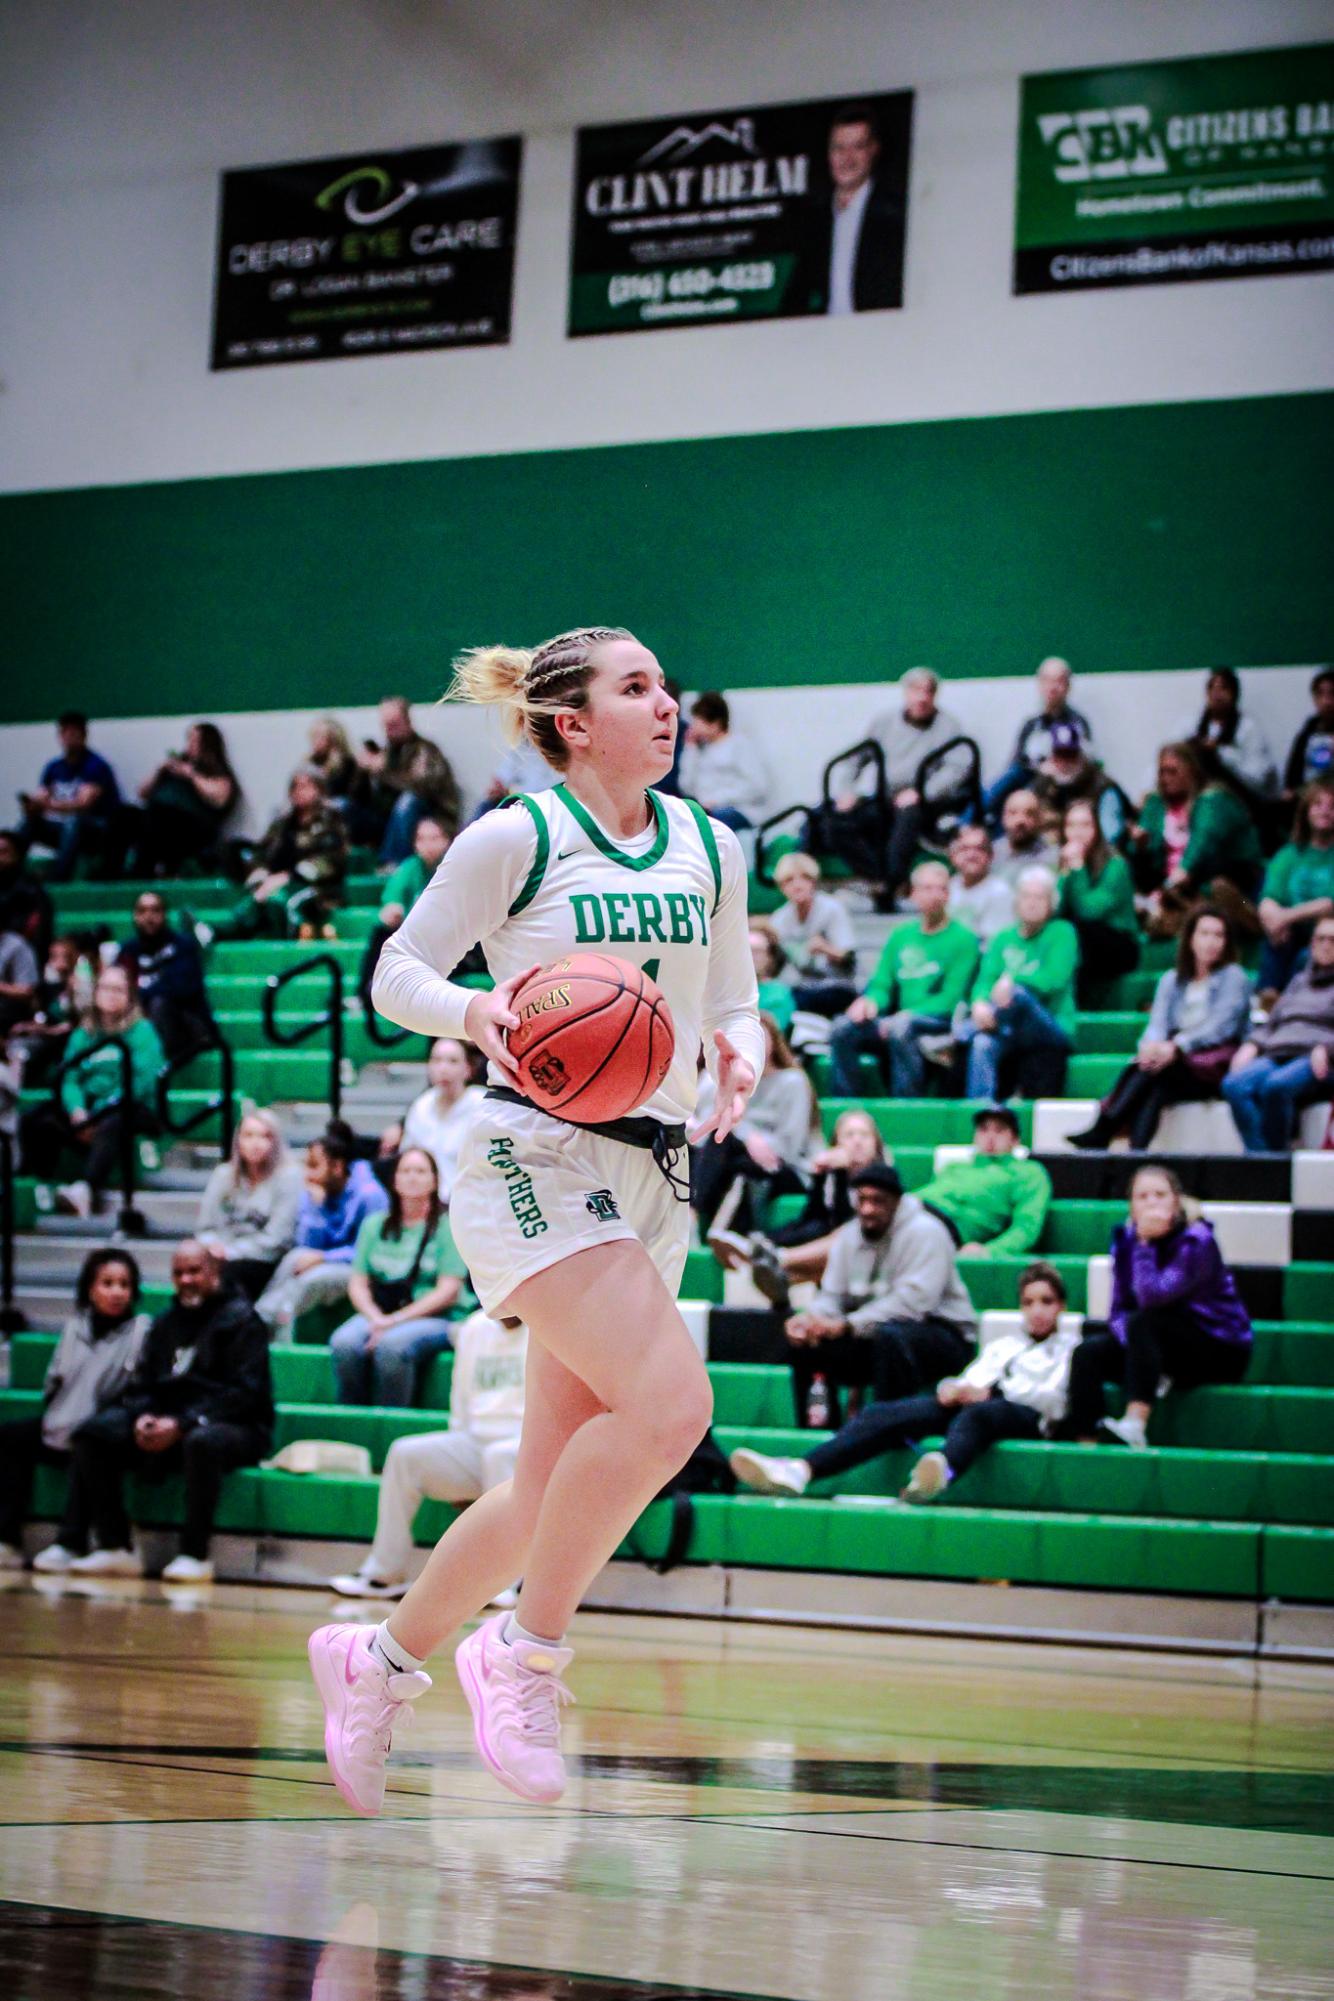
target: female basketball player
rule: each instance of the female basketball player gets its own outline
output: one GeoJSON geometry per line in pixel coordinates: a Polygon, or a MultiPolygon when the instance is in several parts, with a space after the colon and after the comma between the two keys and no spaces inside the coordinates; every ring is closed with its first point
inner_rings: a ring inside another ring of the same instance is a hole
{"type": "Polygon", "coordinates": [[[672,767],[677,712],[655,657],[624,629],[592,628],[563,634],[531,653],[496,646],[466,654],[456,666],[455,695],[500,706],[511,738],[526,736],[561,776],[560,784],[490,813],[462,833],[379,961],[372,997],[387,1017],[424,1035],[468,1037],[488,1055],[491,1092],[463,1148],[450,1208],[454,1235],[486,1312],[526,1322],[530,1335],[522,1441],[513,1478],[476,1501],[451,1527],[400,1604],[380,1628],[332,1625],[311,1636],[310,1659],[326,1710],[325,1746],[340,1793],[361,1814],[380,1810],[392,1731],[405,1705],[431,1685],[421,1666],[449,1633],[519,1574],[525,1579],[515,1614],[492,1617],[458,1647],[455,1658],[484,1762],[520,1798],[548,1803],[565,1787],[558,1738],[566,1628],[583,1594],[647,1503],[687,1459],[711,1420],[708,1375],[674,1303],[686,1253],[688,1217],[684,1124],[694,1105],[700,1044],[718,1087],[712,1131],[722,1141],[740,1119],[764,1061],[747,927],[746,870],[734,835],[692,804],[647,790],[672,767]],[[535,967],[588,947],[640,963],[665,993],[676,1027],[675,1053],[663,1085],[636,1117],[597,1128],[569,1125],[520,1098],[504,1035],[518,1024],[513,995],[535,967]],[[497,986],[484,995],[443,977],[479,939],[497,986]]]}

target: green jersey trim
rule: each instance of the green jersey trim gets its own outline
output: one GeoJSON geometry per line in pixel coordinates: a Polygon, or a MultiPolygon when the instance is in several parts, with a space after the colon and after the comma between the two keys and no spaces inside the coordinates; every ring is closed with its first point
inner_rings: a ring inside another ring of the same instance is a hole
{"type": "Polygon", "coordinates": [[[500,803],[504,806],[518,804],[526,808],[533,822],[536,833],[536,850],[532,864],[516,898],[510,905],[508,914],[512,917],[524,910],[535,896],[541,884],[548,864],[550,849],[550,835],[545,817],[532,798],[527,794],[512,795],[500,803]]]}
{"type": "Polygon", "coordinates": [[[710,867],[714,885],[714,899],[712,915],[716,915],[722,892],[722,869],[720,855],[715,834],[706,810],[695,799],[686,799],[686,803],[696,823],[710,867]]]}
{"type": "Polygon", "coordinates": [[[660,861],[668,844],[669,824],[666,812],[658,795],[651,790],[646,793],[656,824],[656,836],[649,849],[643,855],[633,856],[624,852],[608,839],[581,803],[563,783],[554,788],[555,793],[596,847],[606,858],[631,871],[642,872],[660,861]]]}

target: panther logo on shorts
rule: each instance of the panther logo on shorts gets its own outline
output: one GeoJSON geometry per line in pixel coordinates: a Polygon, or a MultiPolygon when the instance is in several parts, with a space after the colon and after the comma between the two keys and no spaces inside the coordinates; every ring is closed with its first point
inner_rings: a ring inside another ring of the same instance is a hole
{"type": "Polygon", "coordinates": [[[586,1207],[597,1221],[606,1221],[621,1220],[620,1212],[615,1197],[609,1189],[603,1188],[589,1193],[586,1197],[586,1207]]]}
{"type": "Polygon", "coordinates": [[[549,1052],[541,1052],[528,1064],[528,1073],[530,1080],[538,1089],[551,1096],[558,1096],[565,1087],[568,1080],[566,1068],[557,1056],[549,1052]]]}

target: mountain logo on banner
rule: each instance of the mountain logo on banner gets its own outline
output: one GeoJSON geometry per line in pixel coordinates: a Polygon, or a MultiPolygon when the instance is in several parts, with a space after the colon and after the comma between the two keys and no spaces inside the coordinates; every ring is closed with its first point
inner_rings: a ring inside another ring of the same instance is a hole
{"type": "Polygon", "coordinates": [[[739,151],[755,154],[757,150],[754,123],[750,117],[738,116],[730,126],[715,120],[697,130],[684,122],[675,128],[641,156],[637,164],[642,165],[660,162],[677,162],[689,159],[707,144],[715,141],[739,151]]]}

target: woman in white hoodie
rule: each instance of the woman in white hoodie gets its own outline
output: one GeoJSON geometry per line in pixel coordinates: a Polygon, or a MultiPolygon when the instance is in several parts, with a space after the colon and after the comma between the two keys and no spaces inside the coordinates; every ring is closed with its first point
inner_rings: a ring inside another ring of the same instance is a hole
{"type": "Polygon", "coordinates": [[[774,1458],[741,1447],[731,1455],[731,1467],[744,1486],[769,1494],[802,1495],[813,1480],[832,1478],[889,1450],[944,1433],[944,1447],[920,1456],[901,1498],[914,1502],[933,1500],[997,1440],[1048,1437],[1065,1416],[1071,1358],[1080,1338],[1077,1332],[1059,1329],[1067,1295],[1063,1280],[1052,1265],[1037,1261],[1024,1269],[1018,1285],[1023,1329],[990,1341],[958,1375],[939,1381],[934,1392],[866,1406],[827,1441],[799,1459],[774,1458]]]}

